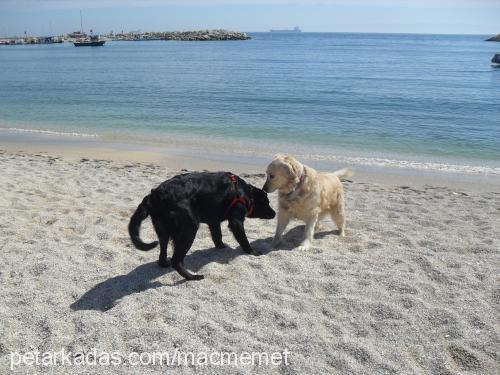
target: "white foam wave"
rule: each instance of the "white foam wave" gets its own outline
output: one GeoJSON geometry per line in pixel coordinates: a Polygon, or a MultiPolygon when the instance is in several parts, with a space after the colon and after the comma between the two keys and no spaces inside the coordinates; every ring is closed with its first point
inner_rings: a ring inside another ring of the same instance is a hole
{"type": "Polygon", "coordinates": [[[457,173],[478,174],[491,175],[500,176],[500,167],[465,165],[430,162],[411,161],[382,158],[352,157],[317,155],[309,155],[310,159],[321,161],[333,161],[341,163],[377,167],[387,167],[411,169],[430,171],[448,172],[457,173]]]}
{"type": "Polygon", "coordinates": [[[8,128],[1,128],[0,126],[0,130],[7,131],[16,132],[33,133],[50,135],[61,136],[84,137],[90,137],[95,138],[100,136],[96,134],[91,134],[72,132],[62,132],[47,130],[36,129],[16,128],[12,127],[8,128]]]}

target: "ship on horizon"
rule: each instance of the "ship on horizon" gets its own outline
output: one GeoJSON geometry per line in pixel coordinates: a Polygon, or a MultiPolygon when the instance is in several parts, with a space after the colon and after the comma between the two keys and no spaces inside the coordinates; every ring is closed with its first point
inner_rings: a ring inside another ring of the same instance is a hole
{"type": "Polygon", "coordinates": [[[300,33],[301,31],[301,29],[297,26],[296,26],[292,29],[271,29],[270,32],[283,33],[300,33]]]}

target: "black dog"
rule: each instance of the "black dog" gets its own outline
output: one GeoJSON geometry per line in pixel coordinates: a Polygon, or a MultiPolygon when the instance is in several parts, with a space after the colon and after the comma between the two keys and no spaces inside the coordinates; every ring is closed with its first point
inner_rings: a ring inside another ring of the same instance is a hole
{"type": "Polygon", "coordinates": [[[204,276],[191,274],[184,266],[183,261],[195,238],[200,223],[208,224],[213,242],[218,249],[227,247],[222,241],[220,222],[228,220],[230,229],[243,250],[247,253],[255,255],[261,254],[250,246],[243,225],[245,217],[254,218],[271,219],[275,217],[275,212],[270,206],[267,194],[262,190],[247,183],[239,177],[229,173],[222,172],[212,173],[204,173],[189,173],[176,176],[162,183],[147,196],[143,200],[131,218],[129,225],[129,233],[132,241],[136,248],[145,251],[150,250],[159,245],[157,241],[147,244],[140,239],[139,233],[141,222],[150,215],[160,244],[159,265],[168,268],[167,249],[168,242],[171,236],[174,244],[174,251],[171,261],[172,266],[185,278],[189,280],[200,280],[204,276]]]}

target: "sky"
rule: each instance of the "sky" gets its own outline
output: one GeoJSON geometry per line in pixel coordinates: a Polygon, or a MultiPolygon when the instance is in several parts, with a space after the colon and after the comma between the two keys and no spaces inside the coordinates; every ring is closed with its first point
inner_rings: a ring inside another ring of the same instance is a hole
{"type": "Polygon", "coordinates": [[[0,37],[22,35],[26,30],[28,35],[59,35],[80,29],[80,10],[82,10],[84,30],[102,33],[138,30],[147,31],[166,31],[220,28],[249,32],[267,31],[273,28],[291,28],[298,25],[305,32],[363,32],[455,34],[478,34],[487,35],[500,33],[500,0],[86,0],[0,0],[0,37]]]}

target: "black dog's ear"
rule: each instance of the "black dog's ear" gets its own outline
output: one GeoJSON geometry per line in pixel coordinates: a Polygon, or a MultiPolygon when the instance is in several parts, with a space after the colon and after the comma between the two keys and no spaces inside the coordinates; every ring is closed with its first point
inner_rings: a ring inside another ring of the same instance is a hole
{"type": "Polygon", "coordinates": [[[262,190],[255,186],[251,184],[248,184],[253,193],[255,193],[261,191],[262,191],[262,190]]]}
{"type": "Polygon", "coordinates": [[[265,191],[259,188],[252,185],[250,185],[253,193],[254,197],[259,198],[267,199],[267,195],[268,195],[265,191]]]}

